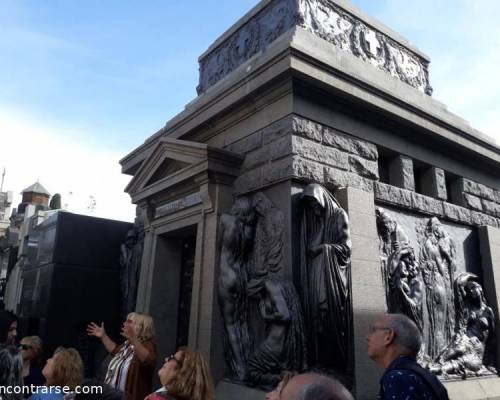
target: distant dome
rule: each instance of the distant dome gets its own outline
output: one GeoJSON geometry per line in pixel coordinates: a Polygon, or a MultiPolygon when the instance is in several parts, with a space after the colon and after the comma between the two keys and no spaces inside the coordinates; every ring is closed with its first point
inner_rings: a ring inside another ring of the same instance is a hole
{"type": "Polygon", "coordinates": [[[38,182],[37,182],[25,189],[21,192],[22,194],[31,193],[41,194],[45,195],[50,196],[50,193],[38,182]]]}

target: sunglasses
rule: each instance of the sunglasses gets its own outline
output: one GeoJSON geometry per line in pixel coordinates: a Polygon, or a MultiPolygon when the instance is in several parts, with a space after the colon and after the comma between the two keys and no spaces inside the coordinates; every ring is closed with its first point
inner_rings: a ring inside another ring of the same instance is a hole
{"type": "Polygon", "coordinates": [[[181,364],[180,360],[177,359],[173,353],[172,355],[171,355],[166,358],[166,362],[169,362],[173,360],[177,363],[177,365],[181,366],[181,364]]]}
{"type": "Polygon", "coordinates": [[[24,350],[28,350],[33,348],[32,346],[24,344],[20,344],[19,347],[20,349],[24,350]]]}

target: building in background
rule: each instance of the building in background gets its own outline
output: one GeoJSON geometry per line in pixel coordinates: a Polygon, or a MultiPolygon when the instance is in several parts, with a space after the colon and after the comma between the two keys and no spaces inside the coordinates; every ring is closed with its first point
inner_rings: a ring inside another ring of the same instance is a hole
{"type": "Polygon", "coordinates": [[[38,181],[21,192],[22,198],[21,202],[16,209],[14,209],[9,219],[9,226],[6,228],[5,235],[0,243],[0,255],[1,275],[3,278],[3,287],[0,295],[7,309],[15,311],[19,302],[20,290],[22,283],[20,275],[30,242],[30,233],[34,227],[45,219],[49,214],[49,205],[50,193],[38,181]]]}
{"type": "Polygon", "coordinates": [[[91,376],[106,354],[101,352],[102,347],[86,334],[86,325],[92,321],[99,323],[104,322],[108,333],[116,341],[120,340],[119,330],[122,320],[120,286],[120,247],[133,224],[71,213],[63,210],[52,210],[39,217],[40,212],[31,217],[22,254],[23,259],[18,278],[18,298],[15,308],[20,318],[20,328],[26,334],[36,334],[42,338],[46,354],[50,354],[59,346],[70,346],[78,349],[84,361],[87,376],[91,376]]]}

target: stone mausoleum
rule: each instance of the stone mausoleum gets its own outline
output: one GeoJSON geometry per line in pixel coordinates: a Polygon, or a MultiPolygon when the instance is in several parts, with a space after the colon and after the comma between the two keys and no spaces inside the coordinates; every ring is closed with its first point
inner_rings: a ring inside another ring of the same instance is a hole
{"type": "Polygon", "coordinates": [[[499,362],[500,246],[500,147],[432,97],[428,57],[404,38],[343,0],[263,0],[228,30],[199,58],[198,96],[160,130],[121,160],[123,173],[134,176],[126,189],[144,221],[144,246],[137,292],[137,309],[152,314],[156,320],[160,357],[171,353],[182,344],[201,350],[208,357],[217,388],[217,399],[262,399],[262,390],[277,384],[281,370],[315,370],[336,376],[350,388],[357,399],[375,398],[381,370],[366,356],[366,333],[375,315],[388,311],[404,313],[416,323],[424,338],[418,361],[444,379],[452,399],[485,399],[500,396],[499,362]]]}

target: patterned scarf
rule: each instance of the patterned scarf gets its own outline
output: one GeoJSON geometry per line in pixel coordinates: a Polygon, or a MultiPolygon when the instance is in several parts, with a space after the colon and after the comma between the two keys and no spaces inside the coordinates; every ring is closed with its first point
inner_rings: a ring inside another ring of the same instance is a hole
{"type": "Polygon", "coordinates": [[[108,368],[106,375],[105,382],[106,383],[117,389],[124,390],[124,387],[120,387],[120,383],[125,381],[129,366],[134,355],[133,347],[127,340],[123,345],[119,351],[115,355],[110,362],[108,368]]]}

